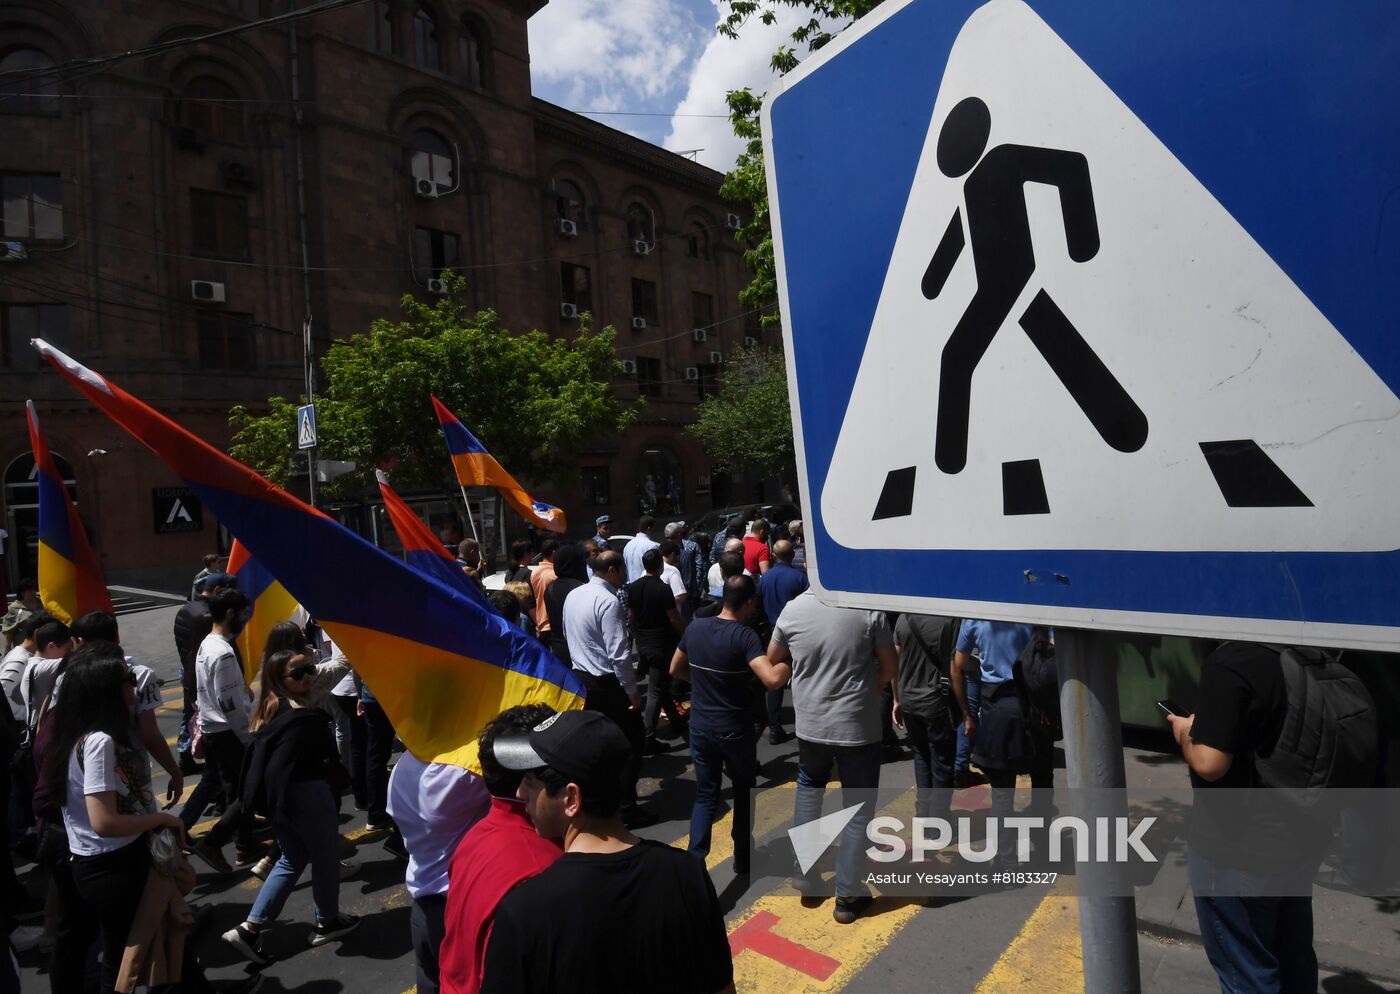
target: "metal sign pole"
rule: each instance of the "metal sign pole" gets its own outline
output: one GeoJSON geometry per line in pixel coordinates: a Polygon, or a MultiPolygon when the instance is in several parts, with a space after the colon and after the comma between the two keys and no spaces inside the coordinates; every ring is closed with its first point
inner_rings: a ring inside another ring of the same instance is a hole
{"type": "MultiPolygon", "coordinates": [[[[463,498],[465,508],[473,538],[480,545],[480,539],[470,505],[470,503],[465,486],[459,484],[459,488],[463,498]]],[[[482,552],[483,556],[485,552],[483,548],[482,552]]]]}
{"type": "MultiPolygon", "coordinates": [[[[1070,790],[1095,799],[1084,815],[1119,817],[1128,814],[1125,791],[1110,805],[1101,800],[1110,796],[1105,788],[1126,788],[1118,688],[1116,656],[1108,650],[1106,633],[1056,628],[1055,641],[1068,785],[1070,790]]],[[[1097,994],[1141,994],[1134,896],[1080,896],[1079,901],[1085,991],[1097,994]]],[[[1114,864],[1085,863],[1078,870],[1081,881],[1108,885],[1122,869],[1114,864]]]]}

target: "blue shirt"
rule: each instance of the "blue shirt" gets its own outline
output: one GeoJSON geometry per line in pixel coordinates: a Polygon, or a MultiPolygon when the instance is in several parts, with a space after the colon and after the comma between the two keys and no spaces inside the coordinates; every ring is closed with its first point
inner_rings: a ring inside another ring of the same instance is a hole
{"type": "Polygon", "coordinates": [[[1024,624],[965,619],[962,624],[956,646],[957,651],[968,653],[977,652],[980,656],[980,679],[985,684],[999,684],[1013,679],[1013,667],[1032,635],[1032,626],[1024,624]]]}
{"type": "Polygon", "coordinates": [[[752,730],[751,706],[754,677],[749,665],[752,660],[764,655],[764,647],[755,632],[743,623],[717,617],[699,618],[687,626],[680,640],[679,649],[686,653],[690,669],[691,694],[690,725],[692,729],[723,734],[752,730]]]}
{"type": "Polygon", "coordinates": [[[787,603],[809,588],[809,583],[806,574],[787,563],[779,561],[773,564],[768,571],[761,576],[758,582],[759,599],[767,618],[772,622],[776,622],[787,603]]]}

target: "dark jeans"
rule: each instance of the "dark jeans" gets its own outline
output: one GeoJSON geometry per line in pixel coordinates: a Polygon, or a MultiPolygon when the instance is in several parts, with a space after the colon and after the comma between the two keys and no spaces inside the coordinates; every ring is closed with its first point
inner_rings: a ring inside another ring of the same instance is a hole
{"type": "MultiPolygon", "coordinates": [[[[71,867],[73,888],[83,903],[90,908],[98,926],[102,955],[100,991],[105,994],[114,990],[127,940],[145,885],[150,866],[150,854],[144,838],[139,838],[119,849],[99,855],[73,857],[71,867]]],[[[207,991],[211,989],[193,952],[192,944],[185,942],[180,991],[207,991]]],[[[53,986],[54,991],[64,990],[54,977],[53,986]]],[[[81,990],[81,985],[66,990],[81,990]]]]}
{"type": "Polygon", "coordinates": [[[922,817],[946,817],[950,811],[957,738],[951,709],[945,708],[939,713],[936,709],[930,716],[905,711],[902,716],[908,740],[914,751],[914,769],[916,785],[916,815],[922,817]]]}
{"type": "Polygon", "coordinates": [[[182,663],[180,669],[183,701],[177,739],[177,751],[181,755],[187,754],[191,747],[191,739],[190,724],[193,719],[196,699],[196,688],[192,680],[187,680],[186,666],[182,663]]]}
{"type": "Polygon", "coordinates": [[[349,737],[349,753],[347,766],[351,776],[352,791],[356,808],[368,809],[366,736],[367,732],[365,719],[356,713],[356,699],[348,696],[333,696],[332,700],[348,721],[349,737]]]}
{"type": "Polygon", "coordinates": [[[689,851],[705,856],[709,853],[715,813],[718,805],[723,773],[727,773],[733,786],[734,798],[732,829],[736,868],[747,867],[751,845],[753,820],[751,791],[756,782],[757,764],[757,739],[752,726],[745,722],[743,729],[727,733],[706,731],[691,726],[690,743],[696,778],[696,793],[691,817],[689,851]]]}
{"type": "Polygon", "coordinates": [[[624,778],[624,805],[634,805],[636,801],[636,784],[639,777],[645,741],[645,733],[641,715],[638,710],[632,708],[629,698],[615,675],[597,676],[575,669],[576,674],[588,690],[584,709],[600,712],[613,720],[625,734],[632,748],[624,778]]]}
{"type": "Polygon", "coordinates": [[[798,738],[798,770],[794,820],[796,825],[803,825],[820,817],[823,794],[835,771],[842,785],[842,807],[848,807],[858,803],[864,806],[843,830],[837,862],[837,893],[844,898],[868,893],[868,888],[860,878],[859,862],[866,848],[866,829],[874,808],[874,789],[879,787],[881,743],[847,746],[811,742],[798,738]]]}
{"type": "Polygon", "coordinates": [[[205,762],[197,783],[181,809],[180,817],[187,831],[199,821],[208,807],[216,802],[224,792],[224,784],[219,775],[217,764],[211,762],[205,762]]]}
{"type": "Polygon", "coordinates": [[[765,694],[768,726],[770,730],[778,730],[782,729],[781,716],[781,711],[783,704],[785,687],[774,690],[766,690],[765,694]]]}
{"type": "Polygon", "coordinates": [[[91,990],[87,981],[92,948],[101,933],[95,907],[89,906],[79,894],[74,883],[71,860],[66,857],[50,866],[50,883],[55,908],[54,945],[50,955],[50,994],[66,994],[91,990]]]}
{"type": "Polygon", "coordinates": [[[411,937],[416,959],[417,987],[418,994],[439,994],[439,951],[445,935],[445,912],[446,894],[421,896],[412,900],[410,915],[411,937]]]}
{"type": "Polygon", "coordinates": [[[250,812],[246,812],[239,796],[246,746],[234,731],[220,731],[203,735],[206,767],[215,766],[225,787],[227,806],[224,813],[206,835],[206,842],[215,847],[220,847],[234,837],[238,850],[251,850],[253,846],[253,819],[250,812]]]}
{"type": "Polygon", "coordinates": [[[377,701],[364,701],[365,750],[364,777],[367,807],[367,821],[376,824],[388,823],[387,803],[389,770],[388,765],[395,735],[392,724],[377,701]]]}
{"type": "Polygon", "coordinates": [[[674,653],[674,646],[668,647],[664,644],[644,647],[639,640],[638,647],[639,656],[647,675],[647,691],[643,714],[644,731],[648,739],[655,736],[660,713],[664,709],[673,728],[679,733],[683,733],[685,721],[675,704],[669,667],[674,653]]]}
{"type": "Polygon", "coordinates": [[[1274,897],[1201,896],[1201,891],[1223,896],[1233,890],[1246,892],[1260,888],[1261,877],[1215,863],[1191,849],[1188,855],[1188,867],[1204,948],[1225,994],[1311,994],[1318,989],[1318,966],[1313,944],[1313,912],[1311,896],[1274,897]]]}

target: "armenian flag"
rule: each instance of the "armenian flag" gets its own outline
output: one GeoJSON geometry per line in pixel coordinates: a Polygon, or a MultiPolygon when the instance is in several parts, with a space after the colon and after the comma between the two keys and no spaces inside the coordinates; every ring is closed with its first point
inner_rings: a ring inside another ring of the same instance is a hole
{"type": "Polygon", "coordinates": [[[251,685],[253,678],[259,673],[264,649],[270,632],[275,624],[292,619],[298,605],[297,601],[275,577],[248,553],[248,549],[235,539],[228,558],[227,571],[238,580],[238,589],[250,599],[253,613],[236,640],[243,665],[245,681],[251,685]]]}
{"type": "Polygon", "coordinates": [[[113,611],[110,595],[102,576],[100,566],[61,476],[57,470],[32,401],[27,401],[28,428],[35,461],[39,501],[38,579],[42,604],[51,615],[67,624],[93,610],[113,611]]]}
{"type": "Polygon", "coordinates": [[[390,521],[403,546],[407,562],[420,571],[464,592],[469,598],[484,601],[484,596],[474,583],[468,578],[460,564],[449,554],[443,544],[436,539],[431,531],[392,488],[384,471],[376,470],[376,476],[390,521]]]}
{"type": "Polygon", "coordinates": [[[585,689],[575,674],[480,600],[412,568],[276,486],[42,340],[32,343],[69,383],[166,462],[237,537],[242,545],[318,622],[354,664],[408,748],[422,761],[452,763],[479,770],[476,739],[481,728],[503,709],[522,703],[545,703],[559,710],[581,707],[585,689]]]}
{"type": "Polygon", "coordinates": [[[432,401],[459,482],[463,487],[476,486],[489,486],[498,489],[507,503],[530,524],[562,534],[567,528],[563,510],[555,506],[533,499],[490,454],[481,443],[434,395],[432,401]]]}

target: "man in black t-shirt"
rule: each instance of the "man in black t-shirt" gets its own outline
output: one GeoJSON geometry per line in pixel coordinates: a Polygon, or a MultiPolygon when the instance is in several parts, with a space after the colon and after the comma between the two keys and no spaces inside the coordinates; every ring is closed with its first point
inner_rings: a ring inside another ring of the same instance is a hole
{"type": "Polygon", "coordinates": [[[565,854],[540,874],[517,885],[498,905],[486,954],[482,994],[527,994],[564,991],[581,994],[663,989],[676,994],[733,994],[733,970],[723,913],[703,862],[690,854],[631,834],[622,823],[622,771],[631,752],[626,736],[609,718],[596,711],[568,711],[548,718],[525,736],[501,736],[494,741],[493,756],[502,767],[525,772],[519,794],[540,836],[564,839],[565,854]]]}
{"type": "Polygon", "coordinates": [[[1194,715],[1168,718],[1189,767],[1194,796],[1189,832],[1189,871],[1204,947],[1224,989],[1275,992],[1316,991],[1318,981],[1317,959],[1313,949],[1312,880],[1332,832],[1327,822],[1295,806],[1261,781],[1252,757],[1271,753],[1277,741],[1289,706],[1278,651],[1265,646],[1230,641],[1214,650],[1203,665],[1198,710],[1194,715]]]}
{"type": "Polygon", "coordinates": [[[704,858],[708,853],[723,771],[727,770],[734,789],[734,867],[736,874],[748,873],[753,819],[750,792],[757,778],[757,734],[752,717],[752,680],[755,675],[767,689],[780,689],[791,679],[791,667],[786,663],[771,663],[756,633],[744,623],[757,607],[757,589],[752,577],[740,573],[725,580],[722,612],[716,617],[695,619],[683,634],[671,665],[671,676],[691,682],[690,742],[697,783],[691,822],[689,850],[704,858]]]}
{"type": "Polygon", "coordinates": [[[648,678],[647,698],[643,715],[646,752],[658,752],[657,731],[658,714],[664,708],[672,727],[684,737],[686,733],[686,721],[674,702],[669,667],[672,654],[683,629],[683,624],[673,591],[661,577],[664,561],[660,548],[652,548],[643,553],[644,576],[626,586],[629,615],[639,658],[639,674],[648,678]]]}

